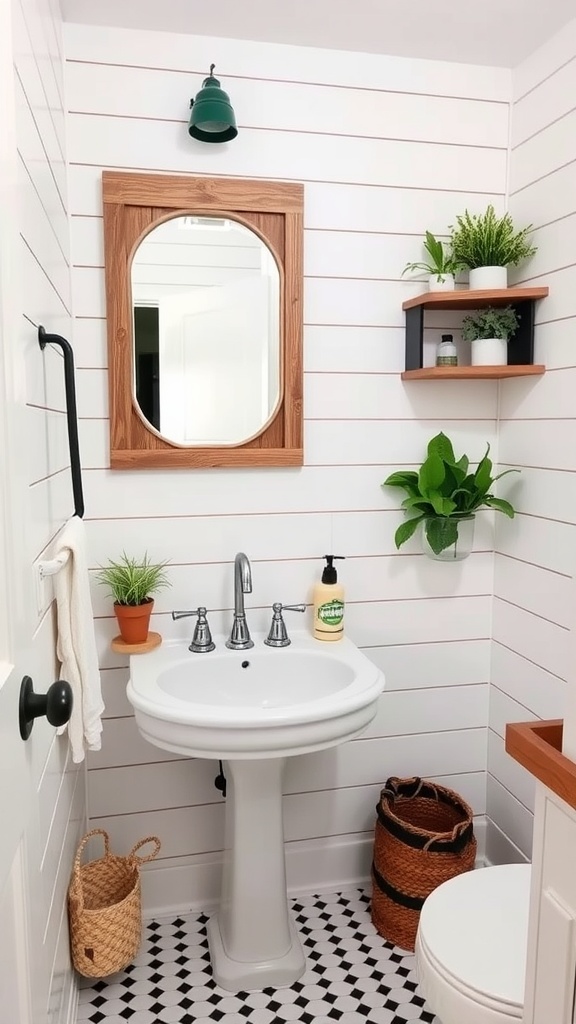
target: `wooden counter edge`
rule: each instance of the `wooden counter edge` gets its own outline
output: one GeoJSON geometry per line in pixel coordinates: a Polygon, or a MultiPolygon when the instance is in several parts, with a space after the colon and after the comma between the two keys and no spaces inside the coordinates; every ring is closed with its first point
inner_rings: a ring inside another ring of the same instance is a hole
{"type": "Polygon", "coordinates": [[[509,755],[570,806],[576,810],[576,763],[562,753],[563,720],[540,721],[506,724],[505,749],[509,755]]]}

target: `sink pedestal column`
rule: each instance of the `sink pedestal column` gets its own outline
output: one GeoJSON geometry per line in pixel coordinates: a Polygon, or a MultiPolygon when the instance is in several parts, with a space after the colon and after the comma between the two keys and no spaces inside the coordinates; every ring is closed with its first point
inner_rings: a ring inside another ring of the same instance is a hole
{"type": "Polygon", "coordinates": [[[298,979],[305,970],[305,958],[289,912],[287,900],[282,811],[282,777],[286,758],[257,760],[235,760],[226,762],[227,791],[226,806],[226,846],[220,908],[208,923],[208,936],[214,977],[218,985],[230,991],[259,990],[269,986],[276,987],[288,986],[298,979]]]}

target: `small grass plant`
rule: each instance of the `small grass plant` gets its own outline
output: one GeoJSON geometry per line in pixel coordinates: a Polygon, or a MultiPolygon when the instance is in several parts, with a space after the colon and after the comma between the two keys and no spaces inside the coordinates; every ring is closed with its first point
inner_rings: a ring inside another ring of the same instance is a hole
{"type": "Polygon", "coordinates": [[[456,225],[451,227],[451,239],[452,255],[459,265],[471,269],[490,266],[516,266],[533,256],[537,250],[529,238],[532,228],[532,224],[518,231],[515,227],[510,213],[505,213],[502,217],[498,217],[491,203],[483,214],[470,214],[468,210],[456,217],[456,225]]]}
{"type": "Polygon", "coordinates": [[[116,604],[134,606],[142,604],[150,600],[153,594],[171,585],[165,572],[166,562],[152,564],[146,552],[141,559],[131,558],[124,552],[118,561],[111,560],[107,566],[101,567],[96,576],[97,582],[107,587],[116,604]]]}

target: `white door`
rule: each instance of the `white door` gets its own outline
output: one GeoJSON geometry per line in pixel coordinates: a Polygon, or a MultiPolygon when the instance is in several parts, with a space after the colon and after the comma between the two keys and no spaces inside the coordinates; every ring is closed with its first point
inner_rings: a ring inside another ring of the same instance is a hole
{"type": "Polygon", "coordinates": [[[13,65],[11,47],[10,3],[0,3],[0,838],[0,1019],[15,1024],[40,1024],[33,1016],[29,982],[31,971],[29,952],[35,945],[29,934],[26,902],[28,862],[23,840],[33,805],[30,768],[31,748],[20,737],[18,719],[20,682],[25,674],[34,675],[29,601],[33,599],[29,565],[25,564],[23,539],[26,526],[26,493],[25,468],[19,455],[25,402],[22,359],[14,342],[18,325],[17,234],[16,211],[16,145],[14,123],[13,65]]]}

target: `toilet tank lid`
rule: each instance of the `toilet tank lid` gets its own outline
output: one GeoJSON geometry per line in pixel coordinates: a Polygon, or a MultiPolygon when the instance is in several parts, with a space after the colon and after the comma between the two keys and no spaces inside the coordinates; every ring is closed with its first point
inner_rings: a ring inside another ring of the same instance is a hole
{"type": "Polygon", "coordinates": [[[426,900],[420,916],[420,937],[437,962],[458,981],[477,993],[514,1006],[523,1006],[524,992],[531,872],[529,864],[513,864],[484,868],[461,874],[438,887],[426,900]]]}

